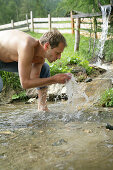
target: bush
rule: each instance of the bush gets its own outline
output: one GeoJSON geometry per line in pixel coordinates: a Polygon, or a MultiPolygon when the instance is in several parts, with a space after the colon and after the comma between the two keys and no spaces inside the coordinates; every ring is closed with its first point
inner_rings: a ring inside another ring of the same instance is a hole
{"type": "Polygon", "coordinates": [[[89,62],[86,60],[84,60],[80,62],[79,65],[86,69],[86,73],[89,74],[91,73],[92,69],[93,68],[89,66],[89,62]]]}
{"type": "Polygon", "coordinates": [[[113,88],[110,89],[105,91],[102,95],[100,99],[100,105],[106,107],[112,107],[113,105],[113,88]]]}
{"type": "Polygon", "coordinates": [[[26,96],[26,94],[25,90],[17,94],[14,94],[12,97],[13,100],[20,100],[24,101],[29,98],[26,96]]]}
{"type": "Polygon", "coordinates": [[[21,86],[18,74],[4,71],[0,71],[0,76],[2,77],[3,83],[6,87],[6,88],[10,87],[14,89],[15,90],[21,89],[21,86]]]}
{"type": "Polygon", "coordinates": [[[70,72],[70,70],[65,63],[59,62],[61,61],[57,61],[53,63],[50,65],[50,72],[51,76],[52,76],[59,73],[65,73],[70,72]]]}
{"type": "Polygon", "coordinates": [[[109,61],[113,61],[113,40],[111,39],[112,40],[107,40],[105,43],[105,44],[104,48],[103,53],[105,60],[109,62],[109,61]]]}

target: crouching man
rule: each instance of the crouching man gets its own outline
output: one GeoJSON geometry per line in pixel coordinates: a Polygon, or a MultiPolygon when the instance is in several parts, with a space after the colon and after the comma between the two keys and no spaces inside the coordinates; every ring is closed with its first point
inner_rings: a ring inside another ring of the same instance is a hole
{"type": "MultiPolygon", "coordinates": [[[[8,30],[6,31],[0,31],[0,70],[4,71],[13,72],[18,72],[21,84],[21,85],[24,89],[33,88],[37,87],[38,91],[39,102],[38,103],[38,110],[41,111],[48,111],[47,103],[46,102],[47,86],[49,85],[58,83],[63,84],[71,78],[70,74],[57,74],[53,76],[50,77],[50,73],[49,66],[46,62],[45,64],[45,59],[46,59],[51,63],[61,58],[61,54],[66,46],[67,46],[66,41],[64,37],[61,33],[56,30],[51,31],[46,33],[42,35],[42,37],[38,40],[32,37],[28,34],[18,30],[8,30]]],[[[3,83],[1,77],[0,78],[0,91],[1,91],[3,87],[3,83]]]]}

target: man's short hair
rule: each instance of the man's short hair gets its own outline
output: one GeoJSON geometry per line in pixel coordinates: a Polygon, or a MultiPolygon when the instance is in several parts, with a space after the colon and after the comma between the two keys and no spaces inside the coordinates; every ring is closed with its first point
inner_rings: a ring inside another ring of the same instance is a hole
{"type": "Polygon", "coordinates": [[[52,49],[58,46],[61,41],[64,45],[65,48],[67,45],[65,37],[56,29],[52,29],[54,30],[47,32],[42,35],[40,39],[40,42],[43,46],[47,41],[49,43],[52,49]]]}

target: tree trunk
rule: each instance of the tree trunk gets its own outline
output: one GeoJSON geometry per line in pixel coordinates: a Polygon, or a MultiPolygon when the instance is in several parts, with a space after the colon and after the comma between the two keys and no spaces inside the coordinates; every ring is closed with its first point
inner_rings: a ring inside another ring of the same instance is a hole
{"type": "Polygon", "coordinates": [[[79,51],[79,47],[80,37],[80,18],[78,18],[76,19],[76,23],[75,36],[75,41],[74,52],[77,51],[79,51]]]}

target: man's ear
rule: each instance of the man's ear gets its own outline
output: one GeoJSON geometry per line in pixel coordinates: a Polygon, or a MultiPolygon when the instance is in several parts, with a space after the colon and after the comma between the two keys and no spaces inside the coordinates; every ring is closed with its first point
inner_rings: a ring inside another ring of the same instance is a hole
{"type": "Polygon", "coordinates": [[[44,45],[44,49],[47,50],[50,48],[50,45],[47,41],[44,45]]]}

